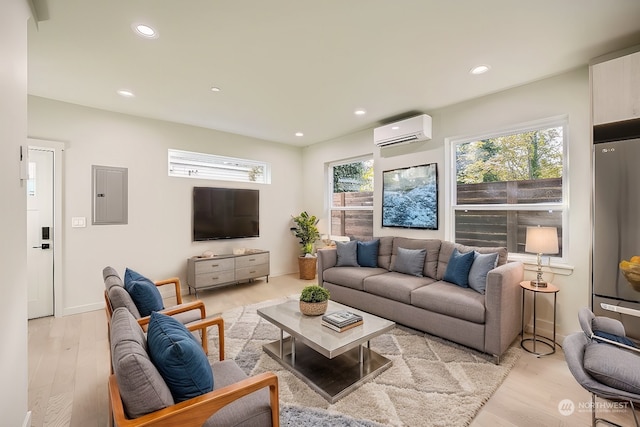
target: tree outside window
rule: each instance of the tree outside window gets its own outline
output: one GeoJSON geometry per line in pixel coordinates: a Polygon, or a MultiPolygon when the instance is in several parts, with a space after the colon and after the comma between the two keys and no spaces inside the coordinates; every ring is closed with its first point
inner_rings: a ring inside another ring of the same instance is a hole
{"type": "MultiPolygon", "coordinates": [[[[557,227],[562,242],[563,215],[566,211],[564,204],[564,187],[563,183],[565,122],[555,122],[531,129],[479,139],[467,139],[453,143],[455,158],[455,192],[453,200],[455,242],[477,246],[504,246],[512,253],[524,253],[526,227],[539,225],[557,227]]],[[[557,257],[562,257],[562,247],[557,257]]]]}

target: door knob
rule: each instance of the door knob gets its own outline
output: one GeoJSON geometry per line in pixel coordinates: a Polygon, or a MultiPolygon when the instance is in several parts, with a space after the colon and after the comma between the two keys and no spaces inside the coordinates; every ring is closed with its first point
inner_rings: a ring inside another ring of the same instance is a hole
{"type": "Polygon", "coordinates": [[[35,246],[32,248],[48,249],[50,248],[50,244],[48,243],[44,243],[40,246],[35,246]]]}

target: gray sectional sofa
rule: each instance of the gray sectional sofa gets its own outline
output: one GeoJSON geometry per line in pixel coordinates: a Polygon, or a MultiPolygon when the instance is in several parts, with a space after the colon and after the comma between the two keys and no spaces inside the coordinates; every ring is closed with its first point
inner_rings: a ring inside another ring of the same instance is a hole
{"type": "Polygon", "coordinates": [[[444,338],[494,356],[497,362],[521,330],[521,290],[519,283],[523,280],[524,268],[522,262],[507,262],[507,248],[488,248],[470,247],[436,239],[415,239],[386,236],[367,247],[359,242],[351,242],[343,246],[318,250],[318,283],[330,291],[332,300],[394,321],[400,324],[444,338]],[[483,259],[493,263],[482,272],[472,264],[483,259]],[[356,255],[353,255],[353,246],[357,244],[356,255]],[[458,283],[445,282],[445,277],[458,283]],[[469,258],[473,259],[469,268],[469,258]]]}

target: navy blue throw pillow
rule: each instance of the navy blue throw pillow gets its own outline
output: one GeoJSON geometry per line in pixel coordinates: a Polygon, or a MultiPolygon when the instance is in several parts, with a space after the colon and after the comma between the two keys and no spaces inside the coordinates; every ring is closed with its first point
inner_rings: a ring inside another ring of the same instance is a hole
{"type": "Polygon", "coordinates": [[[469,287],[468,275],[474,260],[474,251],[472,251],[462,254],[455,248],[450,258],[443,278],[444,280],[465,288],[469,287]]]}
{"type": "Polygon", "coordinates": [[[358,241],[357,244],[357,263],[362,267],[377,267],[377,263],[379,243],[379,239],[364,242],[358,241]]]}
{"type": "Polygon", "coordinates": [[[213,390],[214,381],[212,370],[207,357],[201,345],[187,328],[172,317],[156,312],[152,312],[148,327],[147,343],[151,359],[165,381],[176,403],[193,398],[213,390]]]}
{"type": "Polygon", "coordinates": [[[141,316],[148,316],[154,311],[159,311],[164,308],[162,296],[154,283],[149,279],[132,270],[127,268],[125,274],[125,290],[129,293],[141,316]]]}

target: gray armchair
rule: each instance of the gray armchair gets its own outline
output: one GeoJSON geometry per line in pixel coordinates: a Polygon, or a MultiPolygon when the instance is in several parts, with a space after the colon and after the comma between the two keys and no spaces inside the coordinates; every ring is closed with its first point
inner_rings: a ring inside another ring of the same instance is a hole
{"type": "Polygon", "coordinates": [[[596,426],[599,420],[610,424],[617,425],[605,419],[596,417],[596,397],[614,401],[629,402],[636,425],[640,427],[635,411],[635,404],[640,404],[640,351],[631,340],[626,338],[624,327],[621,322],[605,317],[597,317],[586,307],[579,311],[579,320],[583,331],[572,334],[565,338],[563,347],[567,364],[576,381],[585,389],[591,393],[592,401],[591,407],[592,417],[592,426],[596,426]]]}

